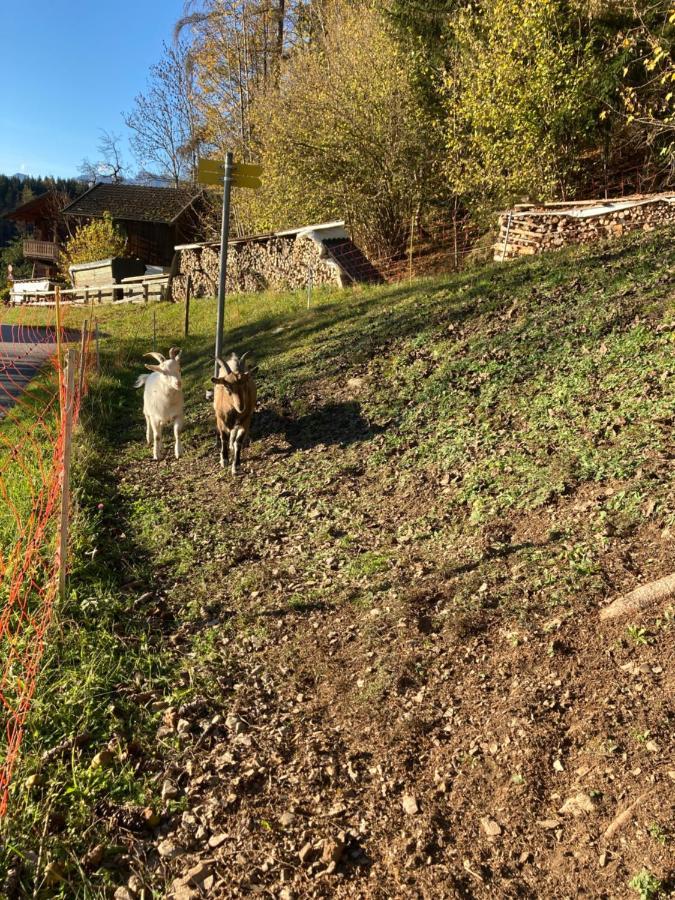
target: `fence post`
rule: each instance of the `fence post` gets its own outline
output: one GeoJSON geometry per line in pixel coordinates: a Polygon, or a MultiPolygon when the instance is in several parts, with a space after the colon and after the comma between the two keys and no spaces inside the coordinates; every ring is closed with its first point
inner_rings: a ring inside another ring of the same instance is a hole
{"type": "Polygon", "coordinates": [[[66,579],[68,544],[69,509],[70,501],[70,470],[72,439],[72,424],[73,418],[76,352],[70,348],[67,352],[65,359],[66,370],[65,374],[66,384],[64,403],[62,410],[63,446],[63,462],[61,500],[61,513],[59,531],[59,595],[61,602],[66,598],[66,579]]]}
{"type": "Polygon", "coordinates": [[[88,320],[84,319],[81,332],[81,342],[79,363],[78,394],[81,398],[83,387],[86,361],[86,350],[88,334],[88,320]]]}
{"type": "Polygon", "coordinates": [[[184,335],[186,338],[189,334],[189,321],[190,305],[192,285],[192,279],[191,274],[188,274],[186,284],[185,312],[184,323],[184,335]]]}
{"type": "MultiPolygon", "coordinates": [[[[56,325],[56,334],[57,352],[58,368],[60,372],[63,365],[62,342],[62,327],[61,304],[61,293],[59,285],[55,286],[55,303],[56,325]]],[[[59,392],[61,396],[61,390],[59,392]]]]}
{"type": "Polygon", "coordinates": [[[502,253],[502,262],[505,261],[511,225],[513,213],[509,212],[507,223],[507,226],[502,253]]]}

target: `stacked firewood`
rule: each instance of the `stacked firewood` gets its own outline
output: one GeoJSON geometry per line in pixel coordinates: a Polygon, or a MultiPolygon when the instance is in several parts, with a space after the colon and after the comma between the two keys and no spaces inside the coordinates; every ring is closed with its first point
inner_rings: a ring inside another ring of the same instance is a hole
{"type": "MultiPolygon", "coordinates": [[[[639,201],[632,207],[607,210],[608,201],[579,204],[575,210],[586,210],[583,215],[573,215],[566,209],[543,208],[519,209],[501,215],[499,219],[500,231],[499,238],[493,247],[495,261],[502,261],[525,255],[533,255],[572,244],[590,243],[606,238],[619,237],[625,233],[639,229],[649,231],[675,222],[675,205],[662,198],[655,198],[647,202],[639,201]],[[598,207],[598,213],[594,212],[593,206],[598,207]]],[[[625,201],[618,200],[614,202],[620,204],[625,201]]]]}
{"type": "MultiPolygon", "coordinates": [[[[340,273],[338,268],[329,262],[329,257],[322,256],[322,248],[317,242],[307,237],[283,236],[270,237],[231,242],[228,248],[227,291],[232,293],[284,289],[294,289],[305,286],[311,278],[312,285],[329,284],[340,285],[340,273]]],[[[214,296],[217,292],[219,273],[219,244],[205,244],[180,251],[180,271],[174,282],[174,299],[184,301],[188,276],[191,280],[193,296],[214,296]]]]}

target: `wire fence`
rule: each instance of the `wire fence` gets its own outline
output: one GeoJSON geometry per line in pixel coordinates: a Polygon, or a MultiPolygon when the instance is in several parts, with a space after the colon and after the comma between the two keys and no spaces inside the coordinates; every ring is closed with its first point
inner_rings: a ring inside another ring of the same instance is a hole
{"type": "Polygon", "coordinates": [[[90,331],[85,322],[81,328],[69,328],[62,318],[70,313],[59,305],[56,310],[42,311],[41,319],[51,324],[35,325],[36,311],[27,309],[0,310],[0,718],[0,816],[6,812],[9,787],[37,683],[47,633],[52,619],[54,603],[65,583],[68,512],[68,465],[72,427],[77,421],[92,362],[90,331]]]}
{"type": "Polygon", "coordinates": [[[367,256],[350,240],[327,242],[329,252],[344,274],[343,280],[348,283],[369,282],[378,282],[394,283],[421,276],[461,269],[468,258],[480,251],[476,244],[478,234],[468,220],[460,220],[456,223],[443,221],[424,226],[410,243],[408,250],[367,256]]]}

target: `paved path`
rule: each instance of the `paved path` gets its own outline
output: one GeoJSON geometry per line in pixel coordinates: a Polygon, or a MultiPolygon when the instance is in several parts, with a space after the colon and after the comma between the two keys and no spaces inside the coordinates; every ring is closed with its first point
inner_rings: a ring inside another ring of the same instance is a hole
{"type": "MultiPolygon", "coordinates": [[[[0,419],[3,418],[30,381],[56,352],[55,329],[42,326],[24,326],[0,324],[0,419]]],[[[72,341],[79,339],[79,333],[71,331],[65,335],[65,339],[72,341]]]]}

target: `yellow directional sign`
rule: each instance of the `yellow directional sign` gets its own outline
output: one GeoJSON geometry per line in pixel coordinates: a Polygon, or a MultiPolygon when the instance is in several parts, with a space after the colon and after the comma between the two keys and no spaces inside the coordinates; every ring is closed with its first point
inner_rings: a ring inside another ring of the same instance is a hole
{"type": "Polygon", "coordinates": [[[197,169],[198,182],[206,184],[221,184],[224,177],[224,164],[221,160],[199,158],[198,163],[198,171],[197,169]]]}
{"type": "Polygon", "coordinates": [[[262,176],[263,169],[262,165],[256,164],[235,163],[232,168],[232,172],[233,176],[258,177],[262,176]]]}
{"type": "Polygon", "coordinates": [[[239,187],[257,189],[261,187],[262,183],[260,179],[256,177],[246,176],[235,174],[232,179],[232,185],[235,187],[239,187]]]}
{"type": "MultiPolygon", "coordinates": [[[[262,165],[238,163],[231,166],[232,186],[256,189],[262,186],[259,178],[263,170],[262,165]]],[[[206,159],[200,158],[198,162],[197,178],[199,183],[210,185],[222,185],[225,174],[225,167],[222,161],[215,159],[206,159]]]]}
{"type": "Polygon", "coordinates": [[[221,174],[206,172],[207,173],[198,171],[198,182],[205,185],[218,185],[222,186],[224,176],[221,174]]]}

